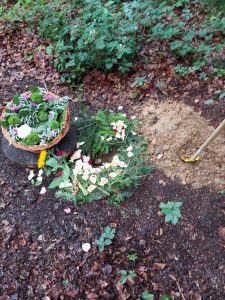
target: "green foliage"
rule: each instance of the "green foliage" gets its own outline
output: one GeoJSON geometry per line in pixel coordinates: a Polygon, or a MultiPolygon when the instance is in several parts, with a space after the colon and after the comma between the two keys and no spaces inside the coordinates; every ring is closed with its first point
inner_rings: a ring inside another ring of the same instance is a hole
{"type": "Polygon", "coordinates": [[[36,133],[32,133],[26,137],[24,141],[26,145],[38,145],[40,142],[40,138],[38,134],[36,133]]]}
{"type": "Polygon", "coordinates": [[[43,98],[43,95],[37,92],[36,92],[34,93],[33,93],[31,97],[31,101],[35,103],[41,103],[43,98]]]}
{"type": "Polygon", "coordinates": [[[124,121],[125,125],[130,129],[129,123],[126,117],[121,113],[116,114],[112,113],[113,114],[108,115],[107,111],[99,111],[88,120],[81,119],[75,122],[78,133],[78,137],[82,137],[83,141],[85,142],[82,148],[82,153],[91,156],[92,161],[98,156],[107,155],[114,145],[116,146],[119,144],[125,144],[125,142],[115,140],[115,134],[112,127],[111,123],[119,121],[119,120],[124,121]]]}
{"type": "Polygon", "coordinates": [[[133,271],[121,270],[120,272],[121,274],[120,283],[123,285],[127,282],[128,278],[132,278],[132,279],[137,277],[137,273],[136,275],[135,271],[133,271]]]}
{"type": "Polygon", "coordinates": [[[165,294],[161,296],[159,300],[172,300],[172,298],[169,294],[165,294]]]}
{"type": "Polygon", "coordinates": [[[135,262],[138,258],[137,254],[135,253],[127,255],[128,260],[131,261],[135,262]]]}
{"type": "Polygon", "coordinates": [[[211,106],[214,102],[214,100],[210,98],[208,99],[203,103],[207,106],[211,106]]]}
{"type": "MultiPolygon", "coordinates": [[[[213,62],[211,58],[213,53],[213,60],[220,57],[224,46],[224,39],[219,42],[213,38],[223,33],[225,26],[225,18],[217,16],[201,22],[198,26],[191,21],[195,12],[193,12],[189,1],[185,0],[161,2],[152,0],[123,1],[77,0],[65,2],[61,0],[48,1],[39,0],[35,1],[27,0],[19,0],[2,18],[8,22],[25,20],[32,27],[38,27],[40,35],[51,40],[51,44],[46,49],[47,54],[54,53],[56,66],[61,73],[61,82],[70,82],[74,80],[79,80],[85,71],[95,68],[106,70],[118,69],[123,72],[129,71],[133,65],[133,59],[140,51],[145,41],[161,40],[168,44],[170,48],[178,58],[191,57],[192,64],[188,66],[179,65],[176,69],[182,76],[197,71],[201,71],[204,67],[213,62]],[[178,6],[181,13],[177,11],[178,6]]],[[[135,80],[134,85],[143,85],[145,79],[141,77],[135,80]]],[[[223,73],[225,68],[216,68],[213,73],[223,73]]],[[[216,0],[220,8],[222,0],[216,0]]]]}
{"type": "Polygon", "coordinates": [[[101,236],[97,241],[96,243],[98,246],[100,252],[103,252],[106,245],[107,246],[109,245],[112,244],[112,240],[114,239],[116,230],[111,228],[112,227],[107,226],[105,229],[105,230],[101,236]]]}
{"type": "Polygon", "coordinates": [[[38,119],[42,122],[44,122],[48,120],[48,113],[45,111],[39,111],[38,114],[38,119]]]}
{"type": "Polygon", "coordinates": [[[20,124],[20,118],[16,115],[12,115],[14,116],[10,116],[8,119],[8,124],[12,126],[20,124]]]}
{"type": "MultiPolygon", "coordinates": [[[[80,114],[82,117],[75,121],[79,145],[79,149],[74,154],[70,160],[61,166],[62,171],[66,165],[70,171],[67,180],[62,181],[56,177],[51,185],[51,188],[59,187],[59,191],[57,191],[57,197],[71,200],[75,202],[88,202],[109,197],[109,201],[117,206],[126,198],[131,194],[125,190],[132,186],[137,186],[138,179],[140,175],[148,175],[152,172],[152,168],[144,165],[144,160],[143,155],[146,149],[146,145],[142,137],[136,133],[135,121],[129,120],[125,114],[103,111],[99,111],[96,115],[91,116],[83,110],[80,114]],[[118,133],[113,129],[118,128],[118,133]],[[123,130],[124,135],[120,134],[123,130]]],[[[50,162],[49,167],[54,172],[56,172],[55,164],[56,158],[52,155],[53,160],[47,160],[46,165],[50,162]]]]}
{"type": "Polygon", "coordinates": [[[58,121],[54,120],[53,120],[50,125],[50,126],[52,130],[57,129],[60,127],[60,123],[58,121]]]}
{"type": "Polygon", "coordinates": [[[170,222],[175,225],[178,221],[179,218],[181,217],[180,208],[182,204],[182,202],[178,202],[168,201],[167,203],[163,203],[161,202],[159,206],[162,210],[162,211],[165,216],[165,222],[170,222]]]}
{"type": "Polygon", "coordinates": [[[224,15],[225,13],[225,4],[224,0],[201,0],[206,6],[207,7],[210,9],[210,12],[224,15]]]}
{"type": "Polygon", "coordinates": [[[142,77],[136,77],[134,81],[133,86],[141,86],[148,81],[146,79],[145,77],[146,76],[142,77]]]}
{"type": "Polygon", "coordinates": [[[154,295],[153,294],[149,294],[148,291],[144,291],[141,296],[143,300],[154,300],[154,295]]]}

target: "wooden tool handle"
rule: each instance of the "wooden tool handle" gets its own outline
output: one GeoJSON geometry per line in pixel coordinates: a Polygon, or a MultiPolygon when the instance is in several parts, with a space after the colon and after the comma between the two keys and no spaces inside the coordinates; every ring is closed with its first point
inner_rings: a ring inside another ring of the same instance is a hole
{"type": "Polygon", "coordinates": [[[197,151],[193,156],[192,154],[191,160],[195,161],[196,158],[207,148],[210,143],[212,143],[219,134],[225,127],[225,120],[222,121],[222,122],[209,137],[205,142],[197,151]]]}

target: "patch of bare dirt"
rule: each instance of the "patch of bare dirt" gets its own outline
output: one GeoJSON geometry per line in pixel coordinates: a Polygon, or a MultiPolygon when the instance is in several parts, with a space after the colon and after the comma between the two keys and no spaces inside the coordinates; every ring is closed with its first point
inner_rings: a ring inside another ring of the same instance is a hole
{"type": "Polygon", "coordinates": [[[193,154],[198,148],[215,129],[201,114],[196,112],[190,107],[180,102],[168,101],[164,102],[160,102],[150,99],[134,109],[138,112],[138,117],[140,120],[140,128],[145,136],[148,143],[148,152],[147,159],[163,170],[171,179],[179,178],[183,184],[190,184],[196,188],[208,185],[217,188],[225,188],[225,134],[221,133],[217,138],[201,156],[201,161],[193,164],[185,163],[181,160],[180,156],[193,154]]]}

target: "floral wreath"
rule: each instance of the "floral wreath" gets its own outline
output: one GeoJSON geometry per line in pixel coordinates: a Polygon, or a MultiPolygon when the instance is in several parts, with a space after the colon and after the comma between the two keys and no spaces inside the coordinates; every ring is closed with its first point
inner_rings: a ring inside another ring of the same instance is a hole
{"type": "Polygon", "coordinates": [[[42,180],[42,174],[50,175],[57,174],[49,186],[50,189],[59,188],[55,195],[58,197],[71,200],[75,202],[89,202],[107,197],[115,204],[119,204],[124,198],[129,197],[131,193],[124,190],[133,186],[137,185],[138,178],[142,175],[148,175],[153,171],[151,167],[145,166],[143,157],[146,147],[142,136],[135,132],[136,122],[133,116],[130,121],[125,114],[105,111],[100,111],[95,115],[88,118],[76,118],[75,122],[78,138],[77,149],[69,159],[62,151],[55,152],[53,150],[47,154],[43,151],[39,158],[39,167],[42,168],[46,158],[44,170],[39,170],[37,181],[34,180],[34,173],[30,173],[30,178],[37,186],[42,180]]]}

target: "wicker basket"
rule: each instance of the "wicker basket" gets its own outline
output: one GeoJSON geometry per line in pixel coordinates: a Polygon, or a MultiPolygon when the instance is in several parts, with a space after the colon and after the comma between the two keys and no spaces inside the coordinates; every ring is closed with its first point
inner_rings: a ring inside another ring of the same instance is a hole
{"type": "MultiPolygon", "coordinates": [[[[12,138],[7,130],[2,127],[2,132],[4,136],[8,141],[9,143],[15,147],[29,152],[38,153],[45,149],[48,149],[59,143],[61,139],[65,136],[69,129],[70,125],[70,112],[69,108],[67,108],[65,116],[65,118],[62,130],[59,135],[52,140],[48,143],[44,145],[32,145],[30,146],[24,145],[16,141],[12,138]]],[[[4,120],[4,112],[6,108],[4,106],[4,110],[3,108],[1,119],[4,120]]],[[[60,98],[58,96],[50,92],[48,92],[48,95],[52,95],[56,98],[60,98]]]]}

